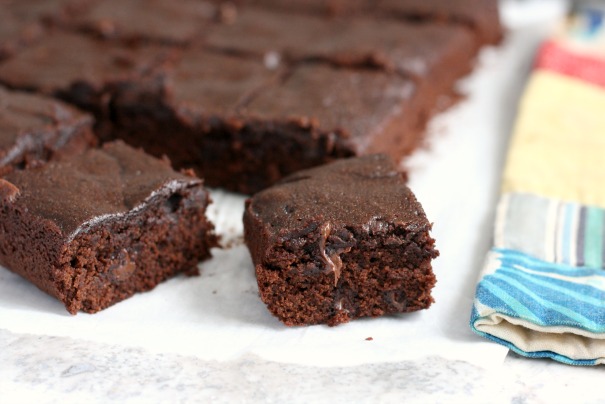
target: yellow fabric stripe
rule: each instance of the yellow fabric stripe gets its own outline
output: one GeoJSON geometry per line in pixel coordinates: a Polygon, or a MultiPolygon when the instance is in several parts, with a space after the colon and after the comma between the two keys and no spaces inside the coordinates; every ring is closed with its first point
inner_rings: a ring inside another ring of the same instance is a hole
{"type": "Polygon", "coordinates": [[[556,198],[605,207],[605,90],[599,87],[574,78],[543,70],[536,70],[531,77],[522,101],[503,176],[503,192],[526,192],[556,198]]]}

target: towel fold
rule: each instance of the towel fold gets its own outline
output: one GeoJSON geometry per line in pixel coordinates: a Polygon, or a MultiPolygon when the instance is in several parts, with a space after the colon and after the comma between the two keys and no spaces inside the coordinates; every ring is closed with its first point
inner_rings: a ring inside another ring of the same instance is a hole
{"type": "Polygon", "coordinates": [[[605,49],[603,38],[605,27],[605,10],[589,8],[574,17],[566,34],[544,44],[538,52],[535,66],[522,100],[503,175],[502,191],[494,227],[494,244],[488,255],[478,283],[471,318],[471,328],[477,333],[528,357],[546,357],[569,364],[580,365],[605,364],[605,188],[605,49]]]}

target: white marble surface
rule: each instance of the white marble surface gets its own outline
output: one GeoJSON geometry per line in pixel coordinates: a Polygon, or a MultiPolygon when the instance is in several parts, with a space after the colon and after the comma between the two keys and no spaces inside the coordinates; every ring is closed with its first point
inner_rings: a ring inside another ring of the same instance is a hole
{"type": "Polygon", "coordinates": [[[346,367],[315,367],[278,363],[251,356],[225,362],[205,361],[195,357],[166,354],[153,354],[142,349],[87,342],[63,337],[36,336],[0,330],[0,402],[59,402],[63,403],[124,402],[241,402],[288,403],[328,402],[333,403],[367,402],[402,403],[560,403],[571,402],[594,403],[604,402],[605,394],[598,387],[603,379],[601,368],[575,368],[546,360],[530,360],[510,354],[502,366],[488,371],[463,361],[454,361],[432,356],[417,360],[346,367]]]}

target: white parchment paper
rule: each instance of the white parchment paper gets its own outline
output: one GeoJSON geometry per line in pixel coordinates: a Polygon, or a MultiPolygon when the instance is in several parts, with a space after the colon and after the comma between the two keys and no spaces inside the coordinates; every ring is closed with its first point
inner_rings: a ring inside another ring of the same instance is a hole
{"type": "Polygon", "coordinates": [[[243,197],[219,191],[213,193],[214,203],[208,211],[229,248],[214,251],[214,259],[201,264],[201,277],[178,277],[159,286],[151,292],[137,295],[97,314],[70,316],[60,303],[4,268],[0,268],[0,327],[15,332],[61,336],[142,348],[155,352],[171,352],[224,361],[251,353],[274,361],[322,366],[342,366],[423,358],[436,355],[451,359],[461,359],[486,367],[501,364],[508,350],[473,335],[468,325],[475,284],[484,256],[491,243],[491,228],[502,166],[518,100],[528,73],[536,46],[563,11],[563,2],[534,0],[528,2],[510,1],[503,4],[503,17],[510,30],[505,41],[499,48],[486,49],[479,58],[475,72],[460,83],[460,88],[467,97],[446,112],[436,117],[430,125],[426,148],[417,152],[405,164],[410,170],[410,184],[434,225],[433,233],[441,255],[433,264],[439,282],[433,292],[436,302],[429,310],[405,315],[359,320],[332,328],[325,326],[288,328],[272,317],[259,298],[252,264],[242,238],[243,197]]]}

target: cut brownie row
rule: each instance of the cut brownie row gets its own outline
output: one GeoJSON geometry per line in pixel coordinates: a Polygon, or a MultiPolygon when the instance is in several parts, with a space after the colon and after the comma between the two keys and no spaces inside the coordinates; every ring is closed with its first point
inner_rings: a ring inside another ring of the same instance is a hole
{"type": "MultiPolygon", "coordinates": [[[[141,1],[103,2],[74,0],[83,11],[58,25],[64,28],[89,32],[108,26],[104,36],[124,41],[100,41],[77,32],[54,31],[0,65],[0,82],[10,87],[55,96],[94,113],[97,120],[96,130],[103,141],[120,138],[157,156],[168,155],[177,168],[192,167],[212,185],[250,194],[266,187],[290,173],[339,158],[383,151],[398,159],[415,149],[421,142],[424,125],[439,104],[439,98],[452,92],[455,81],[469,71],[480,42],[465,25],[444,23],[436,16],[429,18],[430,23],[412,23],[408,19],[378,19],[379,13],[344,19],[329,19],[319,13],[296,13],[298,1],[291,4],[293,9],[280,15],[271,4],[260,4],[266,8],[244,7],[229,25],[212,22],[221,8],[191,1],[178,3],[156,0],[146,4],[143,21],[165,18],[165,24],[127,24],[141,1]],[[45,65],[45,75],[30,67],[45,65]],[[189,45],[182,47],[165,46],[159,43],[189,45]],[[191,6],[186,18],[181,14],[191,6]]],[[[453,6],[444,7],[448,15],[460,11],[453,6]]]]}
{"type": "MultiPolygon", "coordinates": [[[[406,45],[409,53],[430,64],[429,73],[439,78],[429,82],[428,77],[411,78],[378,70],[340,68],[332,64],[312,63],[297,64],[292,68],[269,69],[262,61],[211,52],[197,45],[181,52],[158,45],[118,45],[66,33],[55,33],[0,65],[0,81],[14,88],[25,89],[56,96],[95,113],[98,121],[97,130],[103,139],[120,138],[157,156],[167,154],[177,167],[193,167],[212,186],[219,186],[245,193],[252,193],[270,185],[287,174],[339,158],[375,152],[387,152],[396,159],[412,151],[420,143],[423,127],[433,110],[439,95],[451,90],[454,80],[469,69],[473,45],[463,36],[447,35],[447,30],[436,36],[449,43],[440,53],[415,52],[411,45],[406,45]],[[48,74],[41,75],[27,66],[46,65],[48,74]],[[452,51],[457,48],[467,49],[466,53],[452,51]],[[450,69],[442,69],[449,62],[450,69]]],[[[397,59],[397,48],[384,45],[385,54],[393,54],[396,62],[409,59],[397,59]]]]}
{"type": "Polygon", "coordinates": [[[69,312],[85,311],[92,313],[105,308],[138,292],[149,290],[165,279],[179,273],[196,274],[198,262],[209,257],[211,248],[217,245],[212,225],[204,215],[210,199],[200,179],[173,171],[168,162],[156,159],[121,142],[106,143],[102,149],[91,148],[95,142],[92,132],[92,118],[58,101],[36,95],[13,92],[0,88],[0,225],[0,264],[19,274],[64,303],[69,312]]]}

